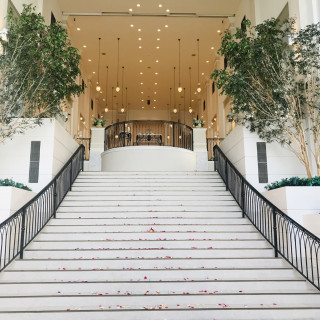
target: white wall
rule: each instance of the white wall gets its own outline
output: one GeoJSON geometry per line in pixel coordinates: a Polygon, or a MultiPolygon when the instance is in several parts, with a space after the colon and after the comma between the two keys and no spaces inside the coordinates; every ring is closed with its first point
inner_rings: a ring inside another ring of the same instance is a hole
{"type": "MultiPolygon", "coordinates": [[[[237,126],[225,139],[221,144],[221,149],[236,167],[253,186],[262,192],[266,184],[259,184],[258,173],[257,151],[256,142],[264,142],[258,136],[241,126],[237,126]]],[[[305,177],[306,173],[304,166],[299,161],[296,156],[284,147],[277,143],[267,144],[268,183],[294,176],[305,177]]]]}
{"type": "Polygon", "coordinates": [[[195,152],[179,148],[168,147],[160,146],[161,147],[153,146],[132,146],[130,147],[116,148],[103,152],[101,156],[102,166],[102,171],[106,172],[111,171],[167,171],[196,171],[196,154],[195,152]]]}
{"type": "Polygon", "coordinates": [[[60,169],[70,157],[73,152],[77,149],[78,145],[66,131],[61,126],[55,119],[44,119],[42,125],[26,131],[25,135],[15,135],[12,140],[7,140],[4,144],[0,144],[0,179],[8,178],[28,185],[33,191],[37,192],[41,190],[45,185],[51,181],[53,177],[60,169]],[[31,141],[41,141],[40,152],[39,182],[35,184],[28,182],[29,174],[30,155],[31,141]]]}
{"type": "Polygon", "coordinates": [[[272,17],[277,18],[280,14],[288,2],[288,0],[267,0],[269,1],[261,0],[256,0],[255,3],[256,23],[257,24],[261,24],[264,20],[269,19],[272,17]]]}

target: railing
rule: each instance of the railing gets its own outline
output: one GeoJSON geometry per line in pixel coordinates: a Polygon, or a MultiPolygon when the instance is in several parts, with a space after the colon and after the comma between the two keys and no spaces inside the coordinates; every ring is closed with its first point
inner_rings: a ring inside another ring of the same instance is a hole
{"type": "Polygon", "coordinates": [[[24,249],[38,234],[52,217],[56,217],[56,211],[78,175],[83,168],[84,146],[81,145],[52,181],[39,193],[31,200],[14,214],[2,223],[0,225],[0,272],[12,261],[17,257],[23,258],[24,249]]]}
{"type": "Polygon", "coordinates": [[[220,143],[225,139],[219,138],[207,138],[207,144],[208,156],[208,160],[212,160],[214,157],[213,150],[216,145],[219,146],[220,146],[220,143]]]}
{"type": "Polygon", "coordinates": [[[90,150],[91,142],[91,138],[76,138],[76,140],[79,144],[84,146],[85,147],[84,156],[84,160],[89,160],[90,150]]]}
{"type": "Polygon", "coordinates": [[[215,145],[214,149],[215,169],[219,173],[226,185],[226,190],[229,190],[242,210],[243,216],[248,218],[257,229],[274,248],[275,257],[281,256],[287,261],[302,275],[320,290],[320,276],[319,272],[320,266],[320,239],[304,228],[275,206],[258,192],[241,174],[226,157],[219,147],[215,145]]]}
{"type": "Polygon", "coordinates": [[[190,127],[181,123],[157,120],[135,120],[133,121],[129,121],[116,123],[109,126],[105,129],[105,150],[121,147],[146,145],[161,146],[168,146],[182,148],[190,150],[193,150],[193,129],[190,127]]]}

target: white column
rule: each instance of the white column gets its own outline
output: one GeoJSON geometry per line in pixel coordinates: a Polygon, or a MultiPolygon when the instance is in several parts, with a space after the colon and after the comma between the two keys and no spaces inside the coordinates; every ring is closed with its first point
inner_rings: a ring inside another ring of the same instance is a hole
{"type": "Polygon", "coordinates": [[[205,128],[194,128],[193,131],[193,139],[194,151],[196,154],[196,170],[199,171],[208,171],[208,154],[207,150],[206,133],[207,129],[205,128]]]}
{"type": "Polygon", "coordinates": [[[101,171],[101,155],[104,151],[105,141],[105,128],[91,128],[91,146],[90,150],[89,167],[89,171],[101,171]]]}

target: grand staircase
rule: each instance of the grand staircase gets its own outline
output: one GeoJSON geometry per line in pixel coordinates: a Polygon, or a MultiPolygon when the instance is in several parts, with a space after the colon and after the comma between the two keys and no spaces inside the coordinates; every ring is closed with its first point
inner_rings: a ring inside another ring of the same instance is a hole
{"type": "Polygon", "coordinates": [[[52,220],[26,249],[23,260],[16,260],[0,274],[0,320],[54,320],[147,319],[177,320],[250,319],[320,319],[320,293],[281,258],[274,258],[273,250],[246,218],[242,218],[241,211],[217,174],[210,172],[186,172],[164,173],[156,172],[134,173],[97,173],[83,172],[79,176],[57,212],[57,218],[52,220]]]}

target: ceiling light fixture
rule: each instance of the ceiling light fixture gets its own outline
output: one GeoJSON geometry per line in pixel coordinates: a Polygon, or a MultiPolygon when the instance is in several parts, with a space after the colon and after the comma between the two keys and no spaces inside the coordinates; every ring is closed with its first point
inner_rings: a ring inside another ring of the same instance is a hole
{"type": "Polygon", "coordinates": [[[131,8],[130,7],[129,12],[132,12],[134,10],[131,8]]]}
{"type": "Polygon", "coordinates": [[[162,8],[164,6],[161,4],[159,4],[159,8],[162,8]]]}
{"type": "Polygon", "coordinates": [[[167,11],[169,14],[170,10],[171,9],[166,9],[166,13],[167,11]]]}
{"type": "Polygon", "coordinates": [[[115,90],[117,91],[115,92],[120,92],[119,81],[119,68],[120,52],[120,38],[118,38],[118,55],[117,70],[117,85],[115,90]]]}
{"type": "Polygon", "coordinates": [[[138,3],[137,6],[138,7],[142,6],[138,3]]]}
{"type": "Polygon", "coordinates": [[[82,30],[78,27],[77,30],[78,31],[82,30]]]}
{"type": "Polygon", "coordinates": [[[101,38],[97,38],[99,39],[99,51],[98,55],[99,53],[98,60],[98,80],[96,88],[96,91],[99,92],[101,91],[100,80],[100,61],[101,49],[100,51],[101,47],[101,38]]]}
{"type": "Polygon", "coordinates": [[[165,24],[165,28],[168,28],[170,26],[166,25],[165,24]]]}
{"type": "Polygon", "coordinates": [[[189,85],[190,93],[189,91],[190,97],[189,112],[192,113],[192,111],[190,112],[192,105],[191,91],[192,89],[192,69],[193,68],[189,67],[189,85]]]}
{"type": "Polygon", "coordinates": [[[138,28],[138,32],[141,32],[143,30],[139,29],[138,28]]]}
{"type": "Polygon", "coordinates": [[[181,93],[183,89],[182,90],[181,83],[181,39],[178,39],[179,47],[179,83],[178,92],[181,93]]]}
{"type": "Polygon", "coordinates": [[[85,45],[83,45],[83,48],[87,48],[87,46],[85,45]]]}
{"type": "Polygon", "coordinates": [[[89,59],[87,60],[90,62],[93,60],[89,59]]]}
{"type": "Polygon", "coordinates": [[[126,106],[128,112],[128,89],[126,86],[126,106]]]}
{"type": "Polygon", "coordinates": [[[139,49],[142,49],[142,46],[139,46],[139,49]]]}
{"type": "MultiPolygon", "coordinates": [[[[174,110],[176,110],[176,67],[174,67],[174,83],[173,87],[174,101],[174,110]]],[[[178,111],[174,112],[176,111],[173,112],[175,113],[178,111]]]]}
{"type": "Polygon", "coordinates": [[[200,39],[197,39],[198,51],[198,83],[197,92],[199,93],[201,92],[200,81],[200,39]]]}
{"type": "Polygon", "coordinates": [[[129,26],[132,28],[135,26],[132,24],[129,26]]]}
{"type": "Polygon", "coordinates": [[[124,95],[124,89],[123,91],[124,85],[124,66],[122,66],[122,107],[123,109],[124,95]]]}
{"type": "Polygon", "coordinates": [[[161,32],[161,29],[156,30],[159,32],[161,32]]]}
{"type": "Polygon", "coordinates": [[[106,70],[107,68],[106,83],[106,99],[105,112],[108,112],[109,111],[108,106],[108,85],[109,73],[109,69],[107,65],[106,70]]]}
{"type": "Polygon", "coordinates": [[[111,120],[111,124],[113,124],[113,103],[114,91],[114,87],[112,87],[112,94],[111,105],[112,115],[111,113],[112,119],[111,120]]]}

